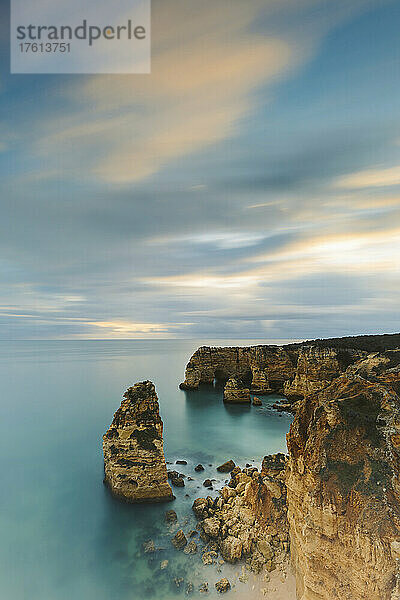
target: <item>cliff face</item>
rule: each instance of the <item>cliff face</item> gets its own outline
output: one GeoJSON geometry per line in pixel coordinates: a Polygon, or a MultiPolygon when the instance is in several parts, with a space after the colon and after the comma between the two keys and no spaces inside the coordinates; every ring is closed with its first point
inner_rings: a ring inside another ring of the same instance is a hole
{"type": "Polygon", "coordinates": [[[186,368],[185,381],[180,385],[181,389],[198,389],[200,384],[212,384],[215,380],[219,383],[224,383],[231,378],[238,378],[251,387],[251,391],[258,393],[270,393],[276,391],[283,391],[284,382],[294,377],[298,351],[294,350],[287,351],[280,346],[254,346],[252,347],[229,347],[223,348],[201,347],[192,356],[186,368]]]}
{"type": "Polygon", "coordinates": [[[341,373],[345,371],[349,365],[372,353],[388,354],[400,346],[400,333],[389,335],[370,335],[316,340],[279,346],[273,345],[262,345],[246,347],[201,347],[192,356],[187,364],[184,382],[180,385],[181,389],[194,390],[202,384],[224,383],[232,377],[240,378],[254,393],[265,394],[274,392],[285,393],[294,400],[301,398],[306,394],[322,389],[341,373]]]}
{"type": "Polygon", "coordinates": [[[231,378],[241,379],[253,393],[266,394],[275,392],[282,393],[291,401],[295,401],[310,393],[323,389],[352,363],[356,362],[360,357],[367,356],[365,352],[347,349],[321,348],[317,346],[304,346],[297,348],[290,348],[275,346],[253,346],[255,347],[221,348],[200,347],[193,355],[186,368],[185,381],[180,385],[181,389],[197,389],[202,384],[211,384],[215,381],[222,383],[231,378]]]}
{"type": "Polygon", "coordinates": [[[400,348],[379,353],[373,353],[369,354],[353,365],[349,372],[359,375],[364,378],[390,386],[400,395],[400,348]]]}
{"type": "MultiPolygon", "coordinates": [[[[281,347],[254,347],[243,349],[201,349],[192,358],[190,364],[197,376],[186,381],[195,387],[204,382],[203,357],[207,355],[207,375],[209,383],[221,373],[226,377],[232,373],[244,375],[252,389],[258,385],[265,392],[283,385],[286,394],[297,401],[294,420],[287,438],[289,455],[288,461],[281,455],[265,458],[260,474],[254,473],[246,480],[234,486],[241,506],[249,509],[255,520],[250,532],[254,543],[267,542],[273,550],[280,548],[284,552],[288,549],[290,536],[290,554],[296,575],[298,600],[400,600],[400,350],[390,346],[400,336],[365,336],[358,338],[343,338],[343,348],[336,339],[329,348],[322,339],[316,343],[281,347]],[[349,345],[355,339],[354,349],[349,345]],[[375,342],[379,351],[373,351],[375,342]]],[[[230,523],[235,506],[232,501],[229,506],[223,503],[222,523],[230,523]]],[[[246,531],[230,532],[229,540],[236,536],[240,541],[246,531]]]]}
{"type": "Polygon", "coordinates": [[[317,346],[305,346],[300,349],[296,369],[296,373],[294,379],[285,383],[284,388],[284,395],[290,399],[297,400],[326,387],[345,370],[349,365],[367,353],[351,350],[341,350],[333,348],[321,348],[317,346]]]}
{"type": "MultiPolygon", "coordinates": [[[[297,579],[297,596],[299,600],[365,600],[394,600],[400,598],[399,576],[400,520],[400,486],[399,482],[400,438],[400,400],[392,386],[366,379],[355,373],[359,369],[370,372],[365,363],[351,368],[323,391],[309,396],[300,403],[288,437],[289,460],[286,472],[288,514],[291,542],[291,551],[297,579]]],[[[387,377],[382,370],[381,379],[387,377]]]]}
{"type": "Polygon", "coordinates": [[[236,404],[238,403],[242,404],[245,403],[249,404],[251,401],[250,392],[248,388],[246,388],[241,380],[234,378],[228,379],[228,381],[224,389],[224,396],[223,398],[225,403],[232,403],[236,404]]]}
{"type": "Polygon", "coordinates": [[[105,482],[115,496],[129,502],[158,501],[165,501],[174,499],[172,491],[168,483],[167,472],[163,448],[163,425],[159,412],[158,400],[154,385],[149,380],[135,385],[127,390],[120,407],[115,414],[110,427],[103,437],[103,450],[104,454],[105,482]]]}

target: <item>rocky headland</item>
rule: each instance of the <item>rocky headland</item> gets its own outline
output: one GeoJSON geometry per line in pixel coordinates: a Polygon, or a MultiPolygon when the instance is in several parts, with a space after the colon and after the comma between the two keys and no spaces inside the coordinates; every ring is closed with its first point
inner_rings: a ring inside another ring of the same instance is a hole
{"type": "Polygon", "coordinates": [[[222,489],[219,498],[198,498],[193,505],[204,541],[208,542],[212,560],[219,554],[228,562],[243,561],[252,570],[273,570],[289,557],[295,571],[298,600],[400,600],[400,489],[399,479],[400,443],[400,364],[399,335],[345,338],[278,347],[264,346],[244,348],[201,348],[190,358],[183,389],[197,389],[199,385],[237,378],[258,394],[283,391],[295,405],[295,416],[287,438],[289,456],[278,455],[264,458],[261,470],[233,468],[229,485],[222,489]]]}
{"type": "MultiPolygon", "coordinates": [[[[203,384],[224,384],[223,398],[227,402],[249,404],[252,393],[262,394],[281,392],[287,398],[276,406],[292,411],[295,415],[287,437],[288,455],[278,454],[264,457],[260,470],[249,464],[242,468],[229,459],[214,470],[224,478],[218,481],[208,470],[205,480],[203,465],[180,459],[174,463],[189,472],[167,471],[163,450],[162,425],[156,392],[151,382],[138,383],[128,390],[103,440],[105,471],[105,481],[115,495],[130,502],[169,500],[173,498],[168,478],[182,495],[191,484],[207,492],[193,502],[192,509],[198,521],[196,531],[187,519],[178,521],[174,511],[167,511],[166,522],[171,529],[171,542],[177,553],[199,556],[198,562],[221,573],[222,565],[235,564],[236,582],[246,582],[249,575],[261,574],[262,587],[277,575],[282,582],[291,568],[295,574],[297,600],[400,600],[400,362],[399,335],[323,340],[285,346],[262,346],[243,348],[200,348],[189,360],[183,389],[196,389],[203,384]]],[[[225,576],[214,584],[218,593],[229,593],[236,583],[225,576]]],[[[197,590],[205,594],[210,590],[205,580],[197,590]]],[[[193,583],[186,581],[186,594],[193,593],[193,583]]],[[[181,587],[184,578],[176,576],[173,584],[181,587]]],[[[160,562],[160,570],[166,573],[168,560],[160,562]]],[[[260,588],[260,594],[269,594],[268,588],[260,588]]],[[[153,543],[144,552],[154,553],[153,543]]]]}
{"type": "Polygon", "coordinates": [[[173,500],[174,496],[168,482],[167,471],[163,447],[163,423],[160,416],[158,399],[153,382],[145,381],[134,385],[127,390],[108,430],[103,437],[104,468],[105,474],[104,482],[115,496],[127,502],[166,501],[173,500]]]}
{"type": "Polygon", "coordinates": [[[259,395],[276,393],[284,395],[287,402],[293,403],[309,394],[323,389],[349,367],[372,354],[387,352],[400,347],[400,334],[389,334],[378,336],[360,336],[309,341],[284,345],[263,345],[243,347],[200,347],[191,357],[186,367],[184,381],[180,385],[181,390],[198,390],[201,385],[218,385],[228,387],[228,391],[236,380],[242,388],[259,395]]]}

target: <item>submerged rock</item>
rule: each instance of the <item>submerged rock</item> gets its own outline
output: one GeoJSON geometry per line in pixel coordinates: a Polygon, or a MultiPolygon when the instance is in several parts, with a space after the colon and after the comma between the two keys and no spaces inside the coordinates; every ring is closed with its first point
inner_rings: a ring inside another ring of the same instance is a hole
{"type": "Polygon", "coordinates": [[[189,595],[193,593],[194,589],[194,584],[192,582],[188,582],[186,586],[185,593],[187,595],[189,595]]]}
{"type": "Polygon", "coordinates": [[[228,591],[231,587],[229,580],[225,578],[222,578],[220,581],[216,582],[215,586],[218,592],[220,593],[224,593],[228,591]]]}
{"type": "Polygon", "coordinates": [[[167,510],[165,514],[165,521],[168,523],[176,523],[177,521],[177,515],[175,511],[173,510],[167,510]]]}
{"type": "Polygon", "coordinates": [[[184,553],[190,555],[188,554],[193,554],[197,553],[197,545],[195,541],[193,540],[189,541],[184,549],[184,553]]]}
{"type": "Polygon", "coordinates": [[[163,448],[163,425],[159,412],[158,398],[153,383],[146,381],[134,385],[126,391],[120,407],[115,414],[110,427],[103,437],[103,446],[105,477],[104,481],[115,496],[128,502],[167,501],[174,499],[172,490],[168,483],[166,466],[163,448]]]}
{"type": "Polygon", "coordinates": [[[172,543],[178,550],[182,550],[187,544],[187,539],[183,531],[184,530],[179,530],[172,539],[172,543]]]}
{"type": "Polygon", "coordinates": [[[185,486],[184,479],[181,477],[172,477],[171,480],[172,485],[176,486],[177,487],[183,487],[185,486]]]}
{"type": "Polygon", "coordinates": [[[145,553],[154,553],[156,550],[156,548],[153,540],[147,540],[147,541],[143,543],[143,549],[145,553]]]}

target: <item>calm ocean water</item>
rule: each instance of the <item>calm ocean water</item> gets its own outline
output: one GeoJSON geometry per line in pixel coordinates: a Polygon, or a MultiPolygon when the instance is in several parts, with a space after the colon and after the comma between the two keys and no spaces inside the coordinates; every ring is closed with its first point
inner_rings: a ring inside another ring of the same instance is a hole
{"type": "MultiPolygon", "coordinates": [[[[178,390],[187,360],[201,341],[110,341],[0,342],[0,470],[2,481],[0,492],[0,600],[167,600],[185,594],[186,582],[191,581],[195,587],[207,580],[211,587],[222,575],[212,567],[203,567],[199,555],[188,557],[174,550],[169,540],[173,534],[164,523],[164,511],[174,507],[184,530],[195,527],[190,508],[194,498],[206,494],[201,482],[207,477],[221,479],[214,467],[231,457],[242,466],[246,461],[258,464],[265,454],[286,450],[285,437],[291,419],[270,410],[275,397],[263,398],[263,408],[223,406],[221,391],[210,389],[189,393],[178,390]],[[107,428],[126,388],[137,381],[151,379],[156,384],[164,426],[166,460],[186,459],[189,464],[185,467],[172,467],[197,479],[181,490],[174,489],[177,500],[171,504],[150,506],[124,505],[114,500],[102,484],[103,472],[101,437],[107,428]],[[149,539],[155,540],[158,551],[151,555],[143,553],[142,544],[149,539]],[[192,469],[200,461],[207,467],[199,476],[192,469]],[[178,590],[173,578],[184,578],[184,583],[178,590]],[[159,569],[162,559],[170,562],[165,570],[159,569]]],[[[220,340],[219,345],[231,344],[220,340]]]]}

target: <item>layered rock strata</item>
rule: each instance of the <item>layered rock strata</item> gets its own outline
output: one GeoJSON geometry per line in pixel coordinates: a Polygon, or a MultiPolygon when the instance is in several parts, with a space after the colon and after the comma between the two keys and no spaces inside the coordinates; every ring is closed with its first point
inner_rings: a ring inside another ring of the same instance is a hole
{"type": "Polygon", "coordinates": [[[200,521],[202,534],[214,553],[219,553],[229,562],[244,560],[251,569],[273,568],[275,564],[283,564],[285,554],[289,549],[296,576],[298,600],[400,600],[400,350],[396,349],[368,353],[358,346],[355,350],[314,346],[299,349],[295,375],[289,383],[296,400],[296,413],[288,437],[289,458],[279,455],[264,458],[261,474],[253,469],[233,469],[231,481],[216,500],[204,498],[195,501],[193,508],[200,521]],[[271,558],[267,560],[261,550],[263,546],[268,556],[271,549],[271,558]]]}
{"type": "Polygon", "coordinates": [[[294,379],[284,383],[284,394],[287,399],[295,401],[326,387],[336,378],[347,369],[348,366],[367,354],[361,351],[345,349],[341,350],[334,348],[321,348],[317,346],[303,346],[299,351],[294,379]]]}
{"type": "Polygon", "coordinates": [[[225,386],[224,390],[223,399],[225,403],[231,403],[235,404],[239,403],[243,404],[244,403],[250,404],[251,400],[250,391],[244,384],[240,379],[232,377],[228,381],[225,386]]]}
{"type": "Polygon", "coordinates": [[[191,357],[186,367],[185,380],[180,386],[183,390],[197,390],[201,384],[224,384],[232,377],[241,379],[250,390],[257,394],[280,393],[290,396],[292,401],[302,398],[306,394],[322,389],[349,366],[369,353],[394,350],[400,343],[400,334],[375,336],[360,336],[310,341],[279,346],[273,345],[262,345],[246,347],[200,347],[191,357]]]}
{"type": "Polygon", "coordinates": [[[149,502],[168,501],[174,499],[173,493],[168,483],[167,471],[163,448],[163,425],[159,412],[158,398],[153,383],[146,381],[134,385],[125,392],[121,405],[115,414],[109,429],[103,437],[103,445],[105,477],[104,481],[115,496],[128,502],[149,502]]]}
{"type": "MultiPolygon", "coordinates": [[[[400,596],[400,505],[399,469],[400,465],[400,400],[392,386],[363,378],[354,372],[358,369],[352,367],[323,391],[309,396],[300,403],[288,437],[289,461],[286,472],[288,508],[292,555],[297,581],[297,596],[299,600],[332,600],[337,597],[346,600],[398,600],[400,596]]],[[[357,366],[366,374],[368,369],[364,361],[357,366]]],[[[391,377],[381,372],[380,376],[383,380],[391,377]]]]}
{"type": "Polygon", "coordinates": [[[224,384],[231,378],[237,378],[241,380],[256,393],[271,393],[275,391],[283,391],[284,381],[294,378],[297,359],[297,351],[287,351],[278,346],[255,346],[253,347],[233,347],[219,348],[201,347],[192,356],[186,368],[185,381],[180,385],[181,389],[187,390],[198,389],[199,385],[216,383],[224,384]]]}
{"type": "Polygon", "coordinates": [[[201,384],[222,383],[227,381],[224,391],[224,399],[231,397],[234,402],[235,391],[240,389],[249,390],[245,394],[236,394],[250,402],[250,391],[261,394],[283,393],[290,402],[294,402],[308,394],[324,388],[350,365],[366,355],[365,352],[348,349],[322,348],[312,345],[288,350],[280,347],[266,346],[243,348],[200,348],[191,358],[186,369],[185,382],[180,385],[181,389],[197,389],[201,384]]]}

